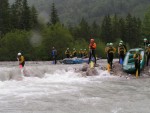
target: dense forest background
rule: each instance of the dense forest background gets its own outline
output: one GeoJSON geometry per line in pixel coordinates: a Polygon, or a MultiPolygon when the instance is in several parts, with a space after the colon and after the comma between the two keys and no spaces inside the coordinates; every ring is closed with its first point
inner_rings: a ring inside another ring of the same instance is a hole
{"type": "Polygon", "coordinates": [[[61,59],[65,58],[64,51],[69,47],[71,51],[74,47],[78,50],[83,49],[88,49],[89,42],[90,38],[94,38],[97,44],[97,48],[96,52],[98,57],[106,57],[104,50],[106,43],[111,42],[115,44],[113,45],[117,48],[119,41],[123,40],[126,45],[127,45],[128,49],[143,46],[143,38],[150,38],[150,0],[143,0],[141,4],[140,0],[90,0],[77,0],[79,1],[71,0],[33,0],[0,0],[0,61],[12,60],[16,60],[16,56],[19,51],[25,56],[26,60],[51,60],[51,51],[53,46],[57,49],[58,53],[58,58],[61,59]]]}
{"type": "MultiPolygon", "coordinates": [[[[124,16],[124,17],[130,12],[131,15],[142,18],[144,17],[144,14],[148,7],[150,7],[150,0],[109,0],[28,0],[28,1],[30,5],[34,5],[39,13],[40,17],[43,18],[43,21],[48,21],[49,15],[51,10],[50,9],[52,3],[54,2],[56,5],[56,9],[57,9],[60,20],[65,24],[69,25],[70,23],[71,25],[78,24],[80,20],[81,21],[82,18],[86,18],[86,20],[90,23],[94,22],[92,21],[101,22],[104,16],[108,15],[108,14],[112,16],[112,15],[116,14],[120,16],[124,16]]],[[[9,3],[13,3],[16,0],[8,0],[11,2],[9,3]]]]}

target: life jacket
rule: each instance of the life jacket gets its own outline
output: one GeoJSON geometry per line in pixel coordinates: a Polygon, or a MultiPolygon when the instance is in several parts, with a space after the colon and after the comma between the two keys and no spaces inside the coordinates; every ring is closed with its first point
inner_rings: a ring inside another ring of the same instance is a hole
{"type": "Polygon", "coordinates": [[[76,56],[77,52],[75,49],[72,53],[73,56],[76,56]]]}
{"type": "Polygon", "coordinates": [[[67,50],[66,49],[65,54],[70,54],[70,52],[71,51],[67,50]]]}
{"type": "Polygon", "coordinates": [[[133,56],[133,58],[136,60],[140,60],[138,61],[142,60],[142,55],[138,53],[135,53],[133,56]]]}
{"type": "Polygon", "coordinates": [[[89,48],[92,49],[96,49],[96,43],[90,43],[89,48]]]}
{"type": "Polygon", "coordinates": [[[120,46],[119,49],[119,54],[121,55],[125,54],[125,50],[124,46],[120,46]]]}
{"type": "Polygon", "coordinates": [[[110,53],[115,53],[115,48],[111,47],[109,47],[107,52],[110,53]]]}
{"type": "Polygon", "coordinates": [[[24,56],[17,57],[19,58],[19,64],[21,64],[25,62],[24,56]]]}
{"type": "Polygon", "coordinates": [[[146,50],[146,53],[149,57],[150,55],[150,48],[149,46],[146,50]]]}

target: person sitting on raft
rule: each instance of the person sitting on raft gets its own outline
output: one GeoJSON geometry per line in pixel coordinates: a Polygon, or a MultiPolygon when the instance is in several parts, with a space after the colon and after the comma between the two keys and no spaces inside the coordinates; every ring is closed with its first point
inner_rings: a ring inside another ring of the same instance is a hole
{"type": "Polygon", "coordinates": [[[70,58],[70,54],[71,56],[70,51],[68,47],[67,50],[65,52],[66,58],[70,58]]]}
{"type": "Polygon", "coordinates": [[[23,57],[21,53],[18,53],[17,58],[17,59],[19,62],[20,68],[24,67],[25,63],[25,60],[24,55],[23,57]]]}
{"type": "Polygon", "coordinates": [[[75,48],[74,47],[72,54],[73,57],[77,57],[77,52],[75,48]]]}

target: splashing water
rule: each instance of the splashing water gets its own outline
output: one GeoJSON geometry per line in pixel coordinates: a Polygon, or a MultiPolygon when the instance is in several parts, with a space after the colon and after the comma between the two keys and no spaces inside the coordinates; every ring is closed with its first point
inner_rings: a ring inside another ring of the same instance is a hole
{"type": "Polygon", "coordinates": [[[17,66],[7,67],[0,67],[0,109],[0,113],[23,113],[21,112],[30,113],[74,113],[133,113],[149,113],[150,109],[149,107],[150,103],[150,90],[149,86],[150,84],[149,79],[132,79],[128,80],[124,79],[119,79],[119,77],[108,74],[107,71],[99,70],[98,69],[99,75],[97,76],[82,77],[82,75],[79,71],[77,74],[73,68],[80,68],[81,65],[46,65],[44,64],[40,66],[36,65],[25,66],[24,72],[30,77],[23,77],[23,79],[17,79],[22,76],[20,70],[17,66]]]}

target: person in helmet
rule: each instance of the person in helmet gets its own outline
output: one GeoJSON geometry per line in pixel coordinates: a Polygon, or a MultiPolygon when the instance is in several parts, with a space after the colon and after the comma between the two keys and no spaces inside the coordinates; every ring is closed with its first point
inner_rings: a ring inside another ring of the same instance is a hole
{"type": "Polygon", "coordinates": [[[105,51],[107,59],[107,64],[108,62],[108,53],[109,43],[107,43],[105,49],[105,51]]]}
{"type": "Polygon", "coordinates": [[[75,57],[77,57],[77,52],[75,48],[73,48],[72,56],[75,57]]]}
{"type": "Polygon", "coordinates": [[[123,47],[124,46],[126,53],[127,51],[127,47],[123,41],[121,39],[120,44],[121,42],[123,47]]]}
{"type": "Polygon", "coordinates": [[[83,56],[83,50],[81,48],[79,51],[80,58],[84,57],[83,56]]]}
{"type": "Polygon", "coordinates": [[[92,55],[94,57],[95,61],[95,66],[96,64],[96,55],[95,57],[96,44],[94,40],[95,39],[90,39],[89,50],[89,59],[88,63],[90,63],[92,55]]]}
{"type": "Polygon", "coordinates": [[[140,62],[142,59],[142,55],[141,55],[139,50],[137,49],[136,48],[135,54],[133,56],[135,64],[135,71],[138,70],[138,74],[140,77],[140,62]]]}
{"type": "Polygon", "coordinates": [[[146,63],[147,67],[149,65],[150,55],[150,44],[148,44],[148,47],[146,49],[146,57],[147,55],[146,63]]]}
{"type": "Polygon", "coordinates": [[[84,49],[83,54],[84,58],[87,58],[88,57],[88,53],[86,49],[84,49]]]}
{"type": "Polygon", "coordinates": [[[54,46],[52,49],[52,57],[54,61],[54,64],[58,63],[57,62],[57,51],[54,46]]]}
{"type": "Polygon", "coordinates": [[[126,54],[126,50],[122,43],[120,41],[118,48],[119,61],[119,63],[121,63],[120,60],[121,58],[123,63],[125,55],[126,54]]]}
{"type": "Polygon", "coordinates": [[[70,54],[71,56],[69,48],[67,48],[65,52],[66,58],[70,58],[70,54]]]}
{"type": "Polygon", "coordinates": [[[143,39],[144,43],[144,48],[146,49],[148,45],[148,39],[146,38],[143,39]]]}
{"type": "Polygon", "coordinates": [[[17,59],[19,62],[20,68],[24,67],[25,63],[25,59],[23,55],[19,52],[17,55],[17,59]]]}
{"type": "Polygon", "coordinates": [[[108,64],[109,64],[111,69],[112,69],[113,59],[114,58],[114,54],[116,51],[117,50],[113,47],[113,43],[110,43],[107,51],[108,53],[108,64]]]}

